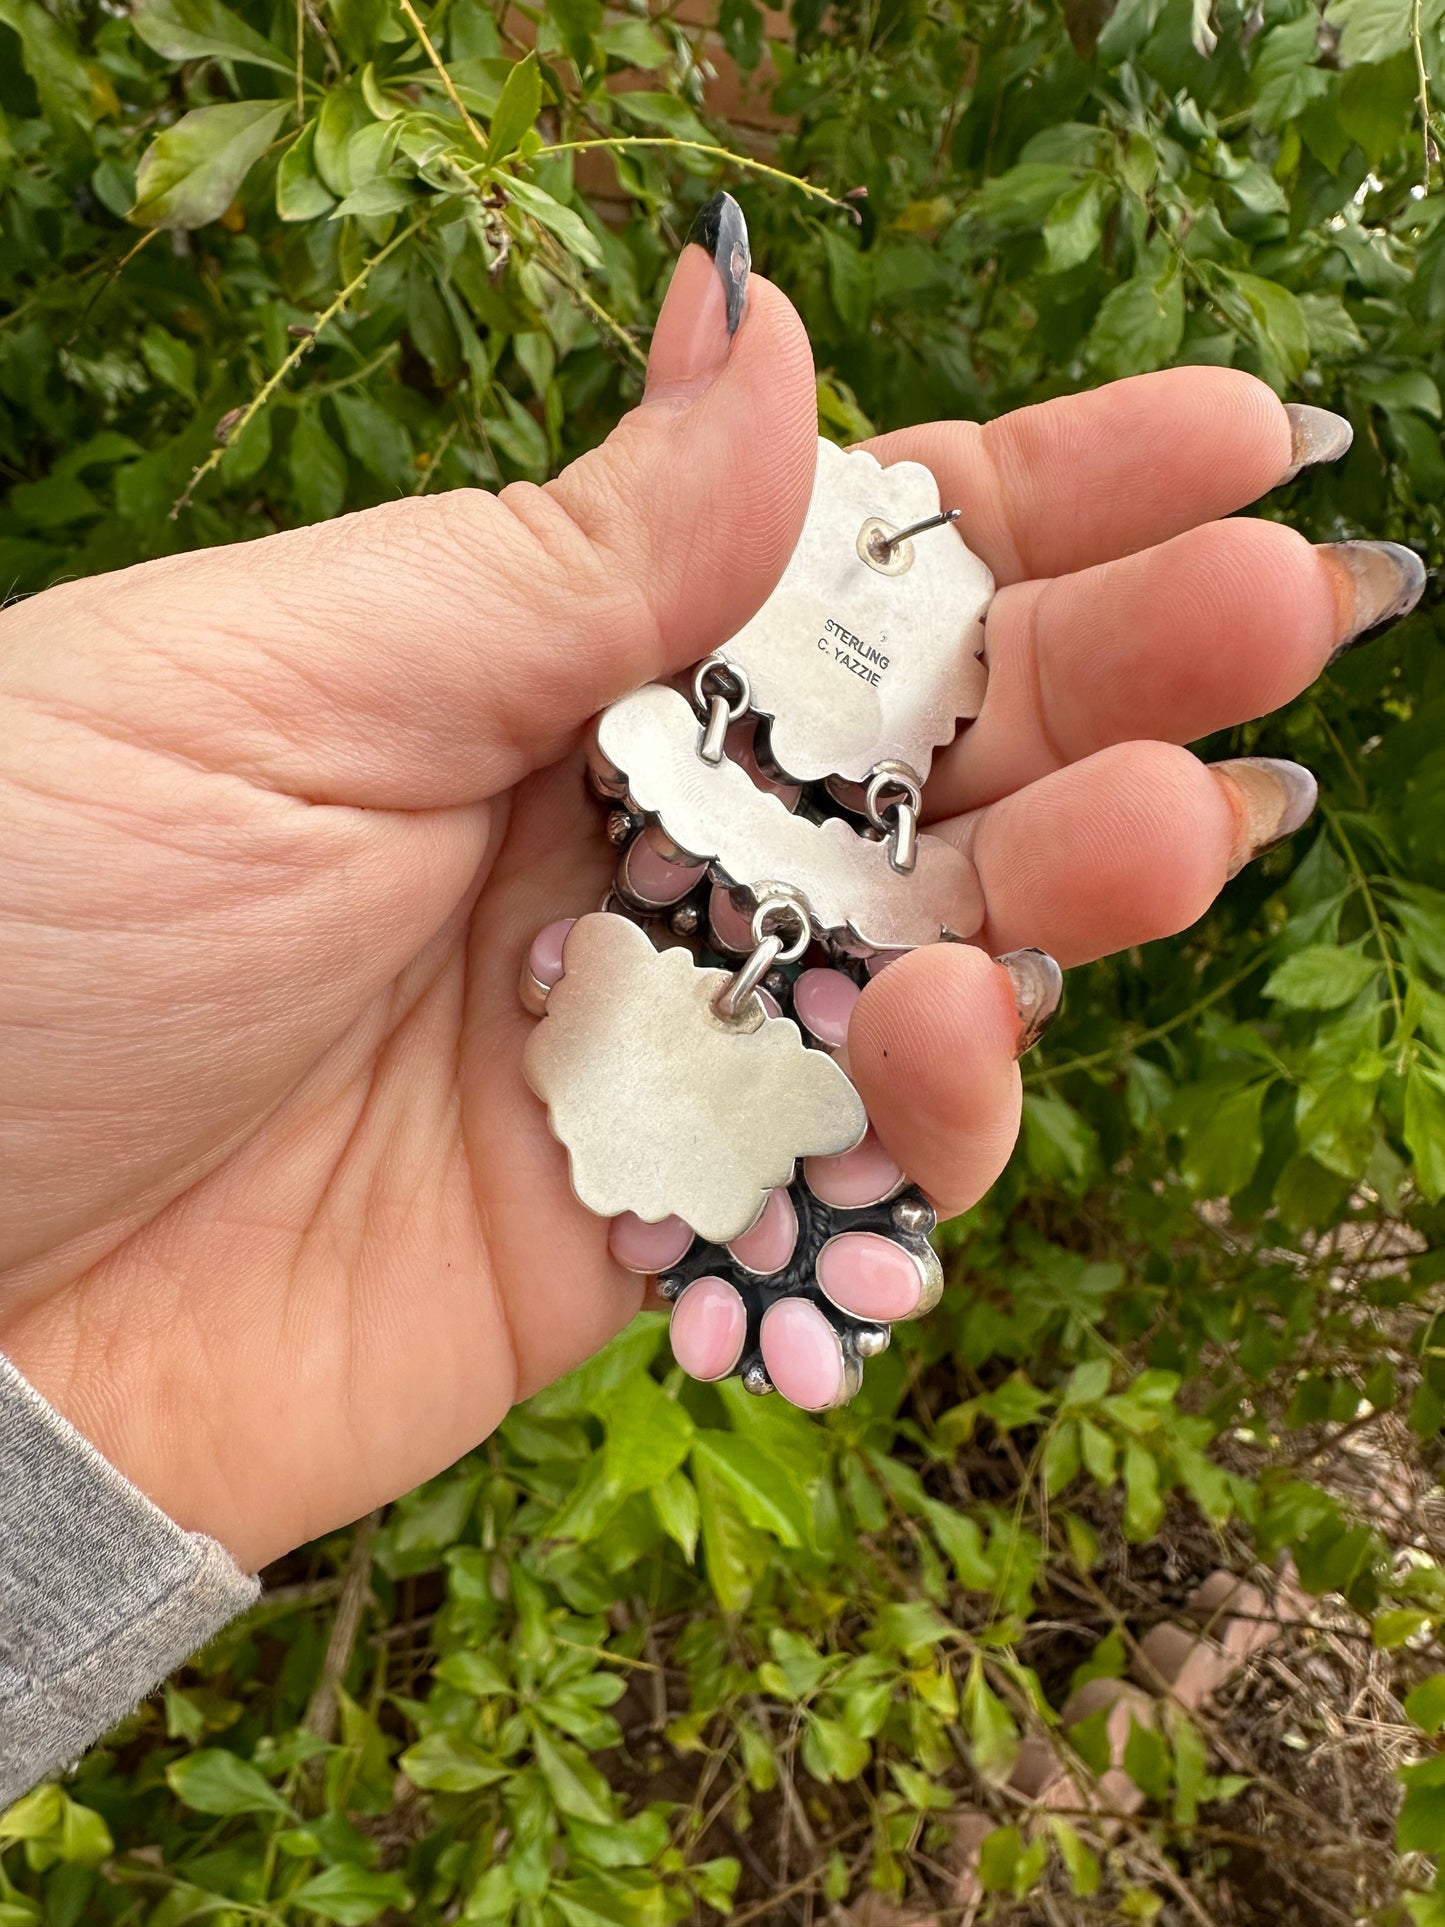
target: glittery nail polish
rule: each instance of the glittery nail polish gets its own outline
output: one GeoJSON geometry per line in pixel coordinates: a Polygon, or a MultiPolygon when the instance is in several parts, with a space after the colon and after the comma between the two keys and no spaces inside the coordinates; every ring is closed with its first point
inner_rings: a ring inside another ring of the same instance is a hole
{"type": "Polygon", "coordinates": [[[1254,757],[1233,759],[1208,766],[1215,779],[1229,787],[1239,829],[1227,874],[1232,878],[1249,862],[1297,831],[1313,811],[1317,798],[1317,784],[1313,774],[1302,766],[1283,759],[1254,757]]]}
{"type": "Polygon", "coordinates": [[[1353,427],[1347,419],[1329,410],[1302,403],[1288,403],[1284,405],[1291,433],[1291,464],[1282,479],[1287,482],[1295,478],[1304,468],[1336,460],[1347,452],[1353,442],[1353,427]]]}
{"type": "Polygon", "coordinates": [[[1426,568],[1418,554],[1403,545],[1388,541],[1354,540],[1321,545],[1321,551],[1343,574],[1346,629],[1343,638],[1329,660],[1333,661],[1411,612],[1418,605],[1426,585],[1426,568]]]}
{"type": "Polygon", "coordinates": [[[726,324],[729,337],[735,334],[744,313],[751,258],[746,222],[739,204],[726,191],[718,191],[698,212],[688,232],[687,242],[702,247],[711,257],[723,283],[726,297],[726,324]]]}
{"type": "Polygon", "coordinates": [[[1010,976],[1021,1026],[1016,1052],[1021,1057],[1038,1042],[1059,1011],[1063,994],[1063,974],[1054,957],[1040,949],[1028,946],[994,959],[1010,976]]]}

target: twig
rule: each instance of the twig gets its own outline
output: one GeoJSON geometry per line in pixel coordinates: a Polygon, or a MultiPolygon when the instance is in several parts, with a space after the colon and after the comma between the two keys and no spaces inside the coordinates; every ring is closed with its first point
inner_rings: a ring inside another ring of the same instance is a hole
{"type": "Polygon", "coordinates": [[[400,5],[428,59],[437,73],[444,89],[463,121],[470,135],[485,156],[487,139],[463,101],[447,68],[430,38],[424,25],[410,0],[398,0],[400,5]]]}
{"type": "Polygon", "coordinates": [[[337,1690],[345,1679],[369,1594],[372,1565],[372,1543],[382,1515],[379,1510],[368,1515],[355,1526],[348,1563],[320,1674],[307,1706],[301,1726],[328,1743],[335,1737],[338,1712],[337,1690]]]}
{"type": "Polygon", "coordinates": [[[431,209],[416,216],[411,223],[369,259],[352,279],[317,316],[311,332],[302,338],[244,408],[229,429],[226,442],[218,444],[193,473],[186,487],[169,512],[173,521],[189,504],[202,480],[218,466],[229,446],[237,440],[291,372],[311,349],[326,326],[340,314],[378,266],[426,225],[431,216],[431,209]]]}
{"type": "Polygon", "coordinates": [[[857,217],[857,211],[853,204],[800,177],[722,146],[673,136],[617,136],[548,144],[537,149],[527,159],[533,161],[552,155],[593,150],[681,149],[715,158],[741,170],[767,177],[857,217]]]}

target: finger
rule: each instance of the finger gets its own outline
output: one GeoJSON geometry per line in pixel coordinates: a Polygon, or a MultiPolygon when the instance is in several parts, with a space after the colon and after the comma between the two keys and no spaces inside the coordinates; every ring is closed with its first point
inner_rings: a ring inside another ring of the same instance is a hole
{"type": "Polygon", "coordinates": [[[1238,519],[1205,525],[1141,553],[1054,580],[1008,587],[996,597],[987,622],[988,685],[981,713],[956,747],[937,762],[928,800],[932,812],[971,808],[1116,742],[1146,737],[1181,744],[1268,713],[1306,689],[1339,649],[1414,606],[1424,588],[1425,568],[1414,553],[1395,544],[1358,542],[1313,546],[1293,529],[1265,521],[1238,519]]]}
{"type": "Polygon", "coordinates": [[[746,233],[731,201],[681,257],[656,330],[647,396],[609,438],[544,489],[518,483],[495,496],[474,489],[398,502],[335,523],[55,589],[6,615],[10,687],[40,703],[65,707],[210,769],[221,767],[310,800],[413,809],[479,799],[561,754],[584,721],[619,693],[691,662],[735,631],[769,594],[797,540],[816,464],[816,402],[809,344],[791,305],[764,281],[747,278],[746,233]],[[69,651],[53,647],[60,631],[88,637],[69,651]]]}
{"type": "Polygon", "coordinates": [[[848,1035],[849,1069],[880,1138],[898,1163],[947,1216],[970,1207],[993,1184],[1009,1158],[1018,1130],[1021,1086],[1016,1062],[1024,1026],[1010,973],[976,947],[944,943],[907,954],[871,981],[854,1009],[848,1035]]]}
{"type": "Polygon", "coordinates": [[[986,906],[985,923],[974,940],[994,954],[1034,945],[1048,952],[1064,967],[1179,932],[1201,917],[1227,880],[1250,860],[1299,828],[1315,805],[1316,782],[1300,765],[1274,759],[1248,758],[1206,765],[1182,748],[1152,741],[1112,746],[982,808],[933,827],[972,857],[986,906]]]}
{"type": "Polygon", "coordinates": [[[1056,399],[1017,411],[989,423],[937,423],[891,433],[865,445],[883,462],[920,461],[934,471],[943,504],[963,509],[960,531],[1003,583],[1074,571],[1160,542],[1201,522],[1216,520],[1255,500],[1305,462],[1331,459],[1350,446],[1349,423],[1322,410],[1283,405],[1264,383],[1235,369],[1190,367],[1129,378],[1087,393],[1056,399]]]}

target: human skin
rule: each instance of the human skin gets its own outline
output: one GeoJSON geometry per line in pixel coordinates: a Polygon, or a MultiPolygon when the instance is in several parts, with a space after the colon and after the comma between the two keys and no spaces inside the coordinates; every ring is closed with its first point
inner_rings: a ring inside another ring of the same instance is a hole
{"type": "MultiPolygon", "coordinates": [[[[800,530],[812,475],[816,408],[808,341],[785,297],[754,275],[735,335],[710,253],[685,248],[655,332],[645,399],[605,443],[550,484],[401,501],[333,523],[57,587],[0,615],[0,1347],[106,1456],[184,1526],[212,1534],[250,1569],[408,1489],[475,1446],[520,1399],[590,1354],[637,1312],[645,1285],[609,1260],[606,1226],[572,1201],[563,1153],[522,1080],[518,968],[538,927],[596,904],[611,862],[581,778],[580,732],[607,700],[688,664],[731,635],[768,595],[800,530]]],[[[852,1019],[850,1066],[884,1143],[946,1213],[971,1205],[1003,1168],[1018,1128],[1021,1018],[998,954],[1037,944],[1066,964],[1174,933],[1198,918],[1237,867],[1303,815],[1311,786],[1291,765],[1204,765],[1179,745],[1290,700],[1343,642],[1386,613],[1392,560],[1312,546],[1281,525],[1227,517],[1281,481],[1299,457],[1300,429],[1268,388],[1235,371],[1197,368],[1138,378],[989,424],[936,424],[882,437],[879,458],[925,460],[1001,585],[987,627],[988,693],[979,719],[934,768],[927,811],[977,866],[988,918],[975,944],[913,952],[869,984],[852,1019]]]]}

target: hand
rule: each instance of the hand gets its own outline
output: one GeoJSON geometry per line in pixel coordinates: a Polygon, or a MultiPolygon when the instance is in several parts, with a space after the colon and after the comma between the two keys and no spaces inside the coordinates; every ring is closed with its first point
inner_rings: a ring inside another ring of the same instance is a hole
{"type": "MultiPolygon", "coordinates": [[[[605,444],[550,485],[401,502],[336,523],[58,587],[0,617],[0,984],[0,1348],[118,1466],[186,1527],[210,1532],[252,1568],[412,1486],[473,1446],[525,1395],[589,1354],[635,1313],[644,1287],[607,1258],[607,1227],[571,1201],[563,1154],[520,1075],[519,965],[538,927],[598,902],[610,857],[579,776],[578,733],[607,700],[696,659],[736,629],[767,595],[797,537],[812,476],[815,395],[807,339],[782,295],[755,277],[735,336],[726,325],[741,289],[693,246],[683,253],[655,334],[646,399],[605,444]]],[[[976,864],[988,912],[978,948],[943,946],[909,955],[871,984],[854,1014],[850,1063],[885,1144],[947,1212],[975,1201],[1006,1162],[1018,1123],[1021,1025],[1011,978],[988,955],[1038,944],[1067,964],[1182,929],[1253,852],[1300,823],[1314,787],[1293,765],[1202,765],[1176,745],[1289,700],[1340,645],[1411,592],[1402,551],[1317,549],[1276,524],[1216,520],[1278,483],[1298,458],[1286,409],[1250,377],[1204,367],[1134,380],[989,425],[940,425],[885,437],[878,455],[927,461],[1002,586],[988,625],[989,692],[980,718],[935,768],[929,809],[976,864]]]]}

